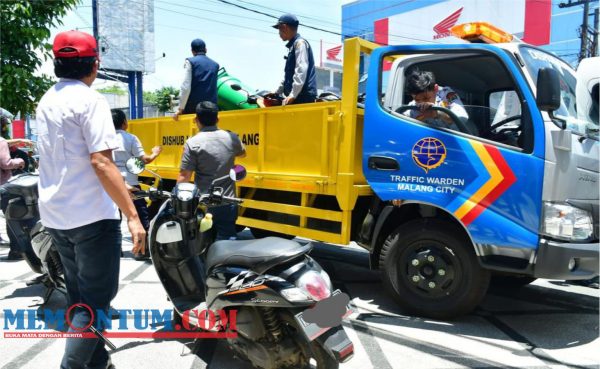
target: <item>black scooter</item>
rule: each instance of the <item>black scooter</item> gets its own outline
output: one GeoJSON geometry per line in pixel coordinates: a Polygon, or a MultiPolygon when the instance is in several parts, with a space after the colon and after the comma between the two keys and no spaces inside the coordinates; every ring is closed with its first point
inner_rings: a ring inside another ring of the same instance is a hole
{"type": "MultiPolygon", "coordinates": [[[[40,221],[38,202],[38,182],[39,178],[38,174],[24,173],[12,177],[9,181],[0,187],[0,196],[8,196],[10,199],[4,216],[6,220],[20,221],[18,229],[11,229],[25,249],[22,255],[32,270],[41,275],[27,282],[27,286],[41,283],[47,287],[42,306],[49,300],[55,290],[66,295],[66,288],[63,276],[63,269],[59,254],[52,242],[50,235],[40,221]]],[[[11,226],[7,223],[7,228],[11,226]]]]}
{"type": "MultiPolygon", "coordinates": [[[[215,232],[207,226],[210,206],[231,203],[242,203],[240,199],[222,196],[222,189],[214,186],[225,178],[215,179],[208,194],[202,194],[193,183],[177,184],[171,193],[151,188],[133,195],[165,200],[150,226],[148,243],[153,264],[174,308],[177,318],[183,316],[191,326],[202,327],[211,326],[189,311],[230,311],[237,310],[236,329],[238,338],[228,338],[228,343],[238,357],[249,361],[256,367],[266,369],[291,368],[307,368],[314,363],[318,369],[334,369],[353,356],[353,345],[341,325],[341,320],[352,312],[348,307],[349,296],[332,289],[329,276],[308,254],[312,247],[276,237],[243,241],[215,241],[215,232]]],[[[130,173],[139,174],[144,170],[144,163],[132,157],[126,164],[130,173]]],[[[246,173],[244,167],[236,166],[230,174],[232,180],[242,180],[246,173]]]]}

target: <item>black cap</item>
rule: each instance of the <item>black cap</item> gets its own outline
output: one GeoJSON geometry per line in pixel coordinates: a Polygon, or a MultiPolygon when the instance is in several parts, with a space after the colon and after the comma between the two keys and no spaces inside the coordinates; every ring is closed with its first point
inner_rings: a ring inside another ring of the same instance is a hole
{"type": "Polygon", "coordinates": [[[292,14],[285,14],[281,16],[280,16],[276,25],[274,25],[271,27],[278,29],[281,24],[287,24],[293,26],[298,26],[299,22],[296,16],[292,14]]]}

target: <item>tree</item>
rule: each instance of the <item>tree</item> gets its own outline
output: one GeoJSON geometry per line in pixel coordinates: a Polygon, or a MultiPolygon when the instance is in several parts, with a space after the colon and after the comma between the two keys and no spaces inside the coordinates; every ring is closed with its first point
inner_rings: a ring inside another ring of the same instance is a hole
{"type": "Polygon", "coordinates": [[[148,91],[144,91],[143,94],[143,101],[145,106],[154,106],[158,104],[158,98],[157,93],[156,91],[152,92],[148,91]]]}
{"type": "Polygon", "coordinates": [[[38,101],[54,81],[47,75],[35,76],[35,72],[42,64],[42,58],[46,60],[51,57],[52,44],[48,43],[50,35],[50,28],[62,25],[61,18],[80,1],[78,0],[56,0],[52,1],[32,0],[22,0],[18,1],[2,0],[0,4],[0,105],[15,114],[19,112],[24,114],[33,112],[38,101]],[[35,52],[41,52],[41,56],[35,52]]]}
{"type": "Polygon", "coordinates": [[[173,87],[163,87],[155,92],[157,96],[157,105],[159,112],[173,111],[175,107],[174,104],[174,100],[178,98],[179,94],[179,90],[173,87]]]}
{"type": "Polygon", "coordinates": [[[127,91],[119,86],[115,85],[111,86],[98,89],[96,90],[100,93],[111,94],[123,96],[122,95],[127,95],[127,91]]]}

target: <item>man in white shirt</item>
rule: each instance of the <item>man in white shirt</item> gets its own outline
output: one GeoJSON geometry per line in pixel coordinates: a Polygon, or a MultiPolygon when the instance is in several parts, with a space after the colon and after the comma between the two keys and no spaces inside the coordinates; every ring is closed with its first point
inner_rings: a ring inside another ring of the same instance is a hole
{"type": "Polygon", "coordinates": [[[439,110],[429,109],[434,106],[442,107],[447,109],[454,113],[456,117],[465,122],[469,119],[468,115],[459,96],[449,87],[444,87],[436,84],[435,77],[432,72],[424,71],[414,71],[407,76],[406,87],[406,92],[414,98],[408,105],[419,107],[417,109],[409,110],[404,113],[412,118],[419,120],[436,127],[447,128],[458,131],[459,129],[454,120],[447,114],[439,110]]]}
{"type": "MultiPolygon", "coordinates": [[[[38,146],[40,155],[39,204],[42,223],[47,227],[58,250],[63,264],[69,305],[77,305],[69,321],[69,331],[89,330],[88,323],[94,323],[87,305],[96,317],[98,310],[108,312],[111,300],[115,297],[118,290],[121,236],[118,206],[127,218],[134,245],[134,252],[144,252],[146,235],[120,173],[112,159],[112,150],[117,147],[115,130],[113,125],[109,106],[105,98],[90,88],[97,75],[99,63],[96,40],[91,35],[77,31],[60,32],[54,40],[53,46],[55,73],[60,79],[41,99],[36,112],[38,131],[38,146]]],[[[99,339],[68,338],[60,369],[102,369],[112,367],[108,353],[104,347],[104,341],[99,339]]]]}
{"type": "Polygon", "coordinates": [[[288,55],[285,57],[286,61],[284,72],[284,78],[277,90],[273,93],[278,94],[284,93],[285,97],[283,105],[315,102],[317,93],[316,82],[316,74],[314,60],[312,50],[309,43],[297,32],[299,24],[298,18],[291,14],[284,14],[278,20],[277,24],[271,27],[278,29],[280,37],[283,41],[287,41],[288,55]]]}
{"type": "MultiPolygon", "coordinates": [[[[111,109],[113,123],[117,134],[117,148],[113,150],[113,158],[116,165],[124,179],[128,190],[132,192],[141,190],[138,179],[138,175],[129,172],[126,167],[126,162],[133,157],[138,158],[146,164],[148,164],[155,160],[160,154],[162,150],[161,146],[157,146],[153,147],[151,156],[146,154],[138,137],[126,131],[128,127],[128,123],[125,113],[119,109],[111,109]]],[[[150,222],[150,217],[145,198],[134,200],[137,213],[145,230],[148,231],[150,222]]],[[[135,260],[141,260],[148,257],[148,249],[146,249],[146,254],[134,254],[135,260]]]]}

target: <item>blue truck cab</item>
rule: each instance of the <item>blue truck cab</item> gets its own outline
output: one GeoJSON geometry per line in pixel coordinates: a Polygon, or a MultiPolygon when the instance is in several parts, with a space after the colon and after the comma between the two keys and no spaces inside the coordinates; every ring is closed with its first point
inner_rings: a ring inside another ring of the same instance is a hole
{"type": "Polygon", "coordinates": [[[491,278],[500,278],[516,287],[539,278],[566,280],[587,279],[598,275],[599,263],[598,229],[599,167],[598,120],[578,111],[577,74],[567,63],[542,49],[520,42],[389,46],[377,48],[369,58],[363,133],[363,169],[365,177],[379,201],[370,210],[370,221],[359,243],[371,252],[371,264],[381,269],[385,285],[401,306],[412,313],[439,318],[455,317],[473,309],[484,297],[491,278]],[[432,72],[439,86],[449,88],[457,95],[469,117],[457,117],[442,103],[436,108],[452,125],[435,125],[411,117],[412,97],[406,90],[406,77],[415,70],[432,72]]]}

